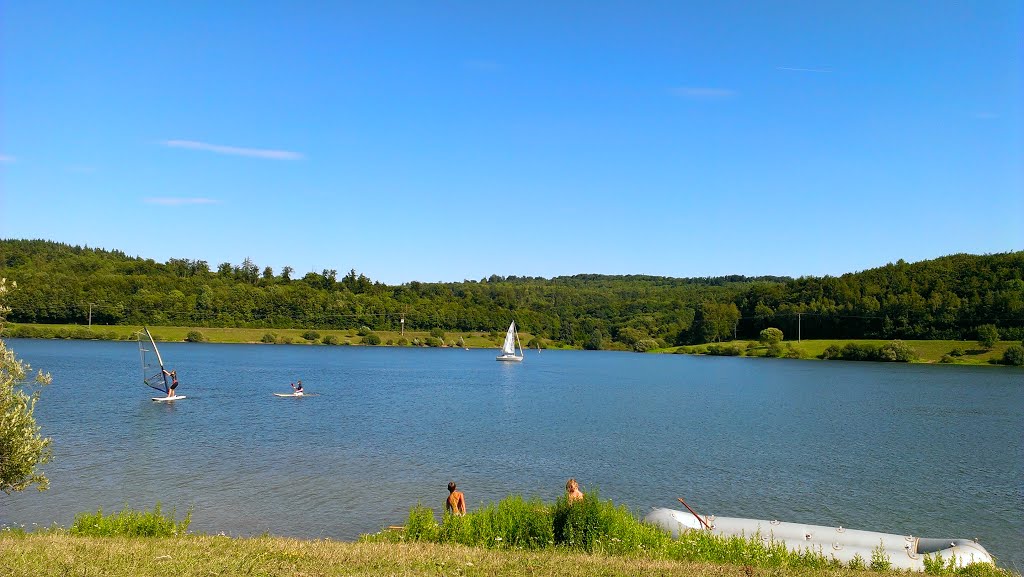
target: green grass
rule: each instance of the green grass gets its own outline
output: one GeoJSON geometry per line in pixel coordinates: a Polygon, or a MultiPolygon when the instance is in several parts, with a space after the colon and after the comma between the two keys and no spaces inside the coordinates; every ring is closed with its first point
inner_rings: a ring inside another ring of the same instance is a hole
{"type": "MultiPolygon", "coordinates": [[[[694,530],[675,540],[665,532],[640,522],[624,507],[617,507],[593,494],[570,506],[563,498],[550,505],[513,496],[460,517],[447,516],[438,524],[432,511],[419,505],[412,509],[404,529],[363,536],[359,543],[269,537],[245,538],[186,534],[190,514],[182,521],[161,512],[159,505],[151,512],[122,511],[112,515],[80,513],[70,529],[54,527],[32,531],[0,529],[0,575],[11,577],[46,575],[165,576],[304,575],[467,575],[528,576],[653,575],[698,577],[745,576],[870,577],[874,575],[906,575],[886,569],[882,558],[843,567],[817,554],[798,554],[759,539],[722,538],[694,530]]],[[[927,565],[927,574],[963,577],[1020,577],[1008,571],[984,564],[959,569],[950,564],[932,560],[927,565]]]]}
{"type": "MultiPolygon", "coordinates": [[[[936,340],[904,340],[918,355],[917,363],[939,363],[943,357],[956,349],[964,351],[964,355],[949,358],[953,364],[968,365],[992,365],[994,361],[998,361],[1009,346],[1020,343],[1016,341],[1001,341],[991,350],[983,350],[976,341],[936,340]]],[[[862,339],[811,340],[805,339],[800,342],[786,340],[782,343],[783,349],[790,344],[801,353],[801,358],[817,359],[831,344],[841,348],[849,343],[868,344],[880,346],[892,341],[890,340],[862,339]]],[[[745,351],[745,356],[764,356],[766,347],[755,341],[737,340],[725,344],[735,344],[745,351]]],[[[710,343],[685,347],[674,347],[652,351],[662,353],[684,352],[680,349],[688,350],[691,354],[705,354],[710,343]]]]}
{"type": "MultiPolygon", "coordinates": [[[[273,336],[272,342],[278,344],[322,344],[330,340],[331,345],[361,345],[363,337],[359,336],[356,329],[338,330],[318,330],[320,338],[312,342],[302,337],[310,329],[226,328],[150,326],[149,330],[158,342],[184,342],[192,330],[200,332],[207,343],[263,343],[268,334],[273,336]]],[[[976,341],[932,340],[904,340],[917,352],[919,363],[940,363],[949,352],[959,349],[965,353],[960,356],[947,356],[946,362],[963,365],[991,365],[1000,360],[1006,349],[1018,341],[1001,341],[991,350],[983,350],[976,341]]],[[[134,340],[139,326],[105,325],[55,325],[20,323],[6,323],[0,336],[27,336],[42,338],[120,340],[134,340]]],[[[882,345],[892,341],[886,340],[810,340],[806,339],[799,342],[788,340],[781,343],[784,351],[790,344],[800,354],[800,358],[815,359],[831,345],[842,347],[848,343],[882,345]]],[[[453,346],[461,336],[468,348],[499,348],[504,334],[481,332],[450,332],[445,333],[445,346],[453,346]]],[[[429,331],[407,331],[402,335],[400,331],[374,331],[381,339],[381,346],[396,345],[403,339],[411,346],[416,338],[421,343],[431,336],[429,331]]],[[[723,345],[738,345],[747,356],[764,356],[766,348],[756,341],[736,340],[723,345]]],[[[685,347],[672,347],[648,351],[655,353],[672,353],[687,350],[694,354],[704,354],[712,343],[685,347]]],[[[522,342],[527,342],[534,336],[528,333],[519,333],[522,342]]]]}
{"type": "Polygon", "coordinates": [[[166,515],[161,511],[161,506],[158,502],[153,511],[136,511],[128,508],[106,516],[99,510],[95,513],[81,513],[76,516],[72,525],[67,532],[72,535],[90,536],[159,537],[172,537],[186,534],[191,520],[191,510],[187,512],[183,520],[177,521],[174,509],[166,515]]]}
{"type": "MultiPolygon", "coordinates": [[[[362,337],[358,335],[357,329],[338,330],[322,329],[316,331],[321,336],[313,343],[302,336],[308,329],[248,328],[148,326],[149,331],[158,342],[184,342],[191,331],[198,331],[210,343],[261,343],[268,333],[276,336],[276,344],[322,344],[328,336],[334,336],[338,345],[362,345],[362,337]]],[[[141,327],[132,325],[58,325],[23,323],[5,323],[2,337],[27,336],[39,338],[119,340],[135,340],[135,335],[141,327]]],[[[450,331],[445,333],[444,340],[446,346],[453,346],[461,336],[468,348],[499,348],[504,337],[504,333],[492,338],[488,332],[471,331],[463,332],[450,331]]],[[[395,345],[403,338],[410,344],[417,338],[421,343],[431,336],[429,331],[414,331],[406,330],[404,335],[399,331],[373,331],[381,338],[381,346],[385,346],[390,340],[395,345]]],[[[533,337],[527,333],[520,333],[520,339],[525,342],[533,337]]]]}
{"type": "MultiPolygon", "coordinates": [[[[871,569],[888,570],[891,566],[889,560],[880,552],[869,561],[859,560],[846,566],[835,559],[811,550],[796,552],[789,550],[780,542],[762,540],[759,534],[749,538],[717,536],[703,531],[688,531],[676,539],[660,528],[644,523],[625,507],[601,500],[597,492],[591,490],[581,502],[570,504],[563,497],[550,506],[536,500],[527,501],[518,496],[509,497],[496,504],[489,504],[462,517],[446,514],[439,523],[431,509],[418,505],[412,509],[404,527],[389,529],[360,538],[362,542],[395,544],[428,542],[443,545],[462,545],[497,550],[526,551],[549,551],[696,564],[720,564],[746,567],[771,573],[824,572],[871,569]]],[[[928,567],[930,574],[972,577],[1009,577],[1011,573],[993,566],[977,566],[961,568],[935,561],[928,567]]]]}

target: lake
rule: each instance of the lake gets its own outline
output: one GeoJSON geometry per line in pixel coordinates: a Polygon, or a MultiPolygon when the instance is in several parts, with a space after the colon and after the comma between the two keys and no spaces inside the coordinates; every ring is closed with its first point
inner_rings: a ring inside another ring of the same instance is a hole
{"type": "Polygon", "coordinates": [[[70,524],[76,512],[136,508],[194,509],[192,531],[347,539],[402,522],[417,501],[441,512],[450,479],[466,494],[469,510],[514,493],[551,501],[562,494],[568,477],[643,516],[651,507],[678,507],[677,496],[703,514],[771,519],[931,537],[977,538],[1004,566],[1021,572],[1024,561],[1024,371],[1006,368],[803,361],[581,351],[527,351],[524,363],[496,363],[494,350],[161,343],[166,366],[178,370],[185,401],[155,404],[142,380],[136,343],[10,339],[7,343],[24,360],[54,376],[37,406],[36,418],[53,442],[54,460],[44,468],[52,488],[0,497],[0,524],[70,524]],[[299,378],[314,398],[274,398],[299,378]]]}

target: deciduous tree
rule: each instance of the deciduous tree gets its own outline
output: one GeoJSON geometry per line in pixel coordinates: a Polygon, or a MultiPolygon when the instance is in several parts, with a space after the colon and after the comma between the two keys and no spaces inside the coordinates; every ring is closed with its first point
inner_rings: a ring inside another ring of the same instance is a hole
{"type": "MultiPolygon", "coordinates": [[[[34,408],[39,397],[40,387],[50,383],[50,375],[39,372],[34,379],[37,388],[27,393],[29,386],[25,379],[32,369],[16,357],[13,350],[8,349],[5,342],[0,338],[0,490],[8,494],[35,485],[40,491],[48,488],[49,481],[38,468],[51,460],[50,439],[42,437],[39,426],[34,419],[34,408]]],[[[5,279],[0,279],[0,326],[9,310],[5,306],[5,297],[8,287],[5,279]]]]}

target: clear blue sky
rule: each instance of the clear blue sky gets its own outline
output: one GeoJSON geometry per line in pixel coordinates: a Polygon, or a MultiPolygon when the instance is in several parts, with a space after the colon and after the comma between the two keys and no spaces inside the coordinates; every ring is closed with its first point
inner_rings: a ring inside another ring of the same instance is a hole
{"type": "Polygon", "coordinates": [[[357,271],[387,283],[476,280],[493,274],[547,277],[585,273],[697,276],[732,274],[831,275],[960,252],[987,253],[1024,249],[1023,11],[1021,1],[825,2],[67,2],[0,0],[0,238],[38,238],[111,249],[161,261],[177,257],[238,264],[245,258],[275,269],[357,271]]]}

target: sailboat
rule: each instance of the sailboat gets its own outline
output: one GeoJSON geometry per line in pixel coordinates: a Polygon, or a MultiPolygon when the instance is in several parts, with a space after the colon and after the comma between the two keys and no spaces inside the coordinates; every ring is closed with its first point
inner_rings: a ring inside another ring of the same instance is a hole
{"type": "Polygon", "coordinates": [[[173,393],[169,397],[170,387],[162,359],[154,339],[147,329],[143,327],[141,332],[137,334],[142,368],[143,383],[148,386],[165,394],[160,397],[152,397],[152,401],[164,402],[185,399],[184,395],[173,393]]]}
{"type": "Polygon", "coordinates": [[[509,326],[502,348],[502,353],[495,358],[499,361],[506,361],[521,362],[523,359],[523,350],[519,339],[514,320],[513,320],[509,326]],[[516,356],[516,344],[519,349],[519,354],[516,356]]]}

